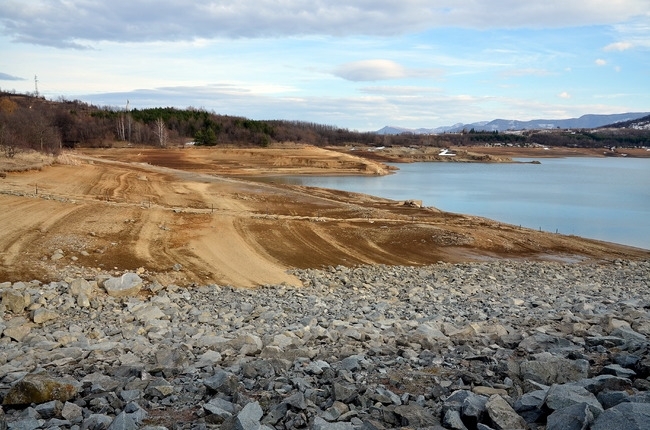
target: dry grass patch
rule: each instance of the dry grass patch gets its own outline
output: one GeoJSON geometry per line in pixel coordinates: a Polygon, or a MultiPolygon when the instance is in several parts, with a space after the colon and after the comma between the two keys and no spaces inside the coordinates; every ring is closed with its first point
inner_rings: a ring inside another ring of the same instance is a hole
{"type": "Polygon", "coordinates": [[[46,166],[52,165],[55,161],[55,156],[43,154],[39,152],[29,150],[17,153],[12,157],[0,156],[0,172],[23,172],[33,170],[39,170],[46,166]]]}

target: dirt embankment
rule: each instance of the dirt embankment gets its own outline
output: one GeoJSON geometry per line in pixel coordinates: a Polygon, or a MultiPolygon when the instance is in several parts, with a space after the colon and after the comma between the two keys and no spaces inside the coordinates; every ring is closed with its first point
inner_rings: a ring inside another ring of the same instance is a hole
{"type": "Polygon", "coordinates": [[[286,272],[292,268],[312,268],[332,265],[383,264],[417,265],[445,261],[454,262],[503,258],[554,259],[573,261],[625,258],[650,259],[650,251],[590,240],[524,229],[477,217],[442,212],[432,208],[420,208],[370,196],[338,191],[277,184],[266,184],[237,179],[237,175],[300,173],[385,174],[383,165],[350,155],[309,147],[264,150],[208,149],[137,149],[85,150],[67,157],[66,162],[24,172],[9,172],[0,182],[0,280],[53,279],[77,273],[142,269],[162,282],[183,284],[212,282],[240,286],[283,283],[298,284],[298,280],[286,272]]]}

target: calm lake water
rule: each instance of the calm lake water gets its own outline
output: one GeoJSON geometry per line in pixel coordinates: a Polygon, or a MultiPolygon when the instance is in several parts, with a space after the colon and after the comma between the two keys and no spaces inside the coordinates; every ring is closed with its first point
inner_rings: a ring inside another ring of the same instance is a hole
{"type": "Polygon", "coordinates": [[[565,158],[561,159],[542,159],[540,165],[525,163],[498,164],[462,163],[417,163],[396,165],[400,170],[394,175],[378,177],[303,177],[293,176],[273,179],[284,182],[359,192],[397,200],[422,199],[425,206],[433,206],[445,211],[481,216],[516,225],[614,242],[650,249],[650,159],[610,158],[565,158]]]}

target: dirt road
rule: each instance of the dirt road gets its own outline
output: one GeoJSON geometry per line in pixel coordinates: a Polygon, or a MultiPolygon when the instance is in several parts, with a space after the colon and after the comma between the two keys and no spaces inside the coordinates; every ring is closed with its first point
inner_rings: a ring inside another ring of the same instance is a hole
{"type": "Polygon", "coordinates": [[[557,259],[577,262],[585,259],[650,258],[650,251],[572,237],[528,230],[472,216],[444,213],[432,208],[419,208],[365,195],[296,186],[261,183],[237,178],[237,175],[328,172],[382,174],[386,166],[349,155],[308,147],[267,151],[262,150],[138,149],[84,150],[66,159],[75,161],[18,173],[9,172],[0,184],[0,282],[32,279],[53,280],[78,273],[115,272],[138,269],[163,283],[196,284],[216,283],[243,287],[284,282],[297,285],[299,281],[287,272],[292,268],[369,264],[426,264],[442,260],[451,262],[503,258],[557,259]]]}

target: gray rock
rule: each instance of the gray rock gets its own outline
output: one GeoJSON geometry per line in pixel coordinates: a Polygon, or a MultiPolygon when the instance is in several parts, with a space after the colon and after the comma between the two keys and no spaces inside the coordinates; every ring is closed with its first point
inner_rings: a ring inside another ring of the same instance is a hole
{"type": "Polygon", "coordinates": [[[40,416],[45,419],[49,419],[60,415],[62,411],[63,405],[62,401],[54,400],[52,401],[36,405],[34,409],[37,411],[40,416]]]}
{"type": "Polygon", "coordinates": [[[86,418],[81,425],[81,430],[103,430],[108,429],[112,423],[114,419],[109,416],[104,414],[93,414],[86,418]]]}
{"type": "Polygon", "coordinates": [[[461,415],[459,410],[450,409],[444,412],[442,424],[447,428],[455,430],[468,430],[462,420],[461,415]]]}
{"type": "Polygon", "coordinates": [[[409,342],[419,344],[422,348],[429,349],[434,348],[440,344],[444,344],[448,343],[449,339],[441,330],[426,323],[418,326],[416,330],[409,335],[409,342]]]}
{"type": "Polygon", "coordinates": [[[485,415],[486,411],[486,404],[488,400],[488,397],[471,393],[463,400],[461,412],[465,422],[469,422],[473,425],[475,425],[483,420],[483,416],[485,415]]]}
{"type": "Polygon", "coordinates": [[[73,403],[69,402],[65,402],[61,411],[61,416],[65,419],[74,423],[82,422],[83,414],[83,409],[79,406],[73,403]]]}
{"type": "Polygon", "coordinates": [[[636,376],[636,372],[630,369],[624,368],[618,364],[611,364],[603,367],[602,373],[616,376],[624,378],[633,378],[636,376]]]}
{"type": "Polygon", "coordinates": [[[644,334],[639,333],[628,327],[620,327],[611,332],[611,336],[619,337],[623,339],[627,342],[647,342],[647,338],[644,334]]]}
{"type": "Polygon", "coordinates": [[[132,296],[138,293],[141,289],[143,285],[143,281],[137,274],[128,272],[120,277],[111,277],[103,282],[103,286],[109,296],[116,297],[132,296]]]}
{"type": "Polygon", "coordinates": [[[529,379],[547,385],[557,383],[561,384],[580,380],[588,377],[589,367],[589,362],[586,360],[571,360],[546,354],[540,354],[537,360],[522,362],[520,366],[522,379],[529,379]]]}
{"type": "Polygon", "coordinates": [[[646,403],[621,403],[601,413],[595,420],[590,430],[610,430],[614,429],[637,430],[650,430],[650,404],[646,403]]]}
{"type": "Polygon", "coordinates": [[[408,405],[401,405],[395,406],[394,411],[395,414],[398,418],[401,426],[406,427],[423,428],[441,424],[426,408],[416,404],[410,404],[408,405]]]}
{"type": "Polygon", "coordinates": [[[583,387],[592,393],[596,395],[604,391],[624,391],[632,388],[632,382],[628,379],[619,377],[612,375],[600,375],[595,377],[581,380],[573,383],[575,385],[583,387]]]}
{"type": "Polygon", "coordinates": [[[213,415],[209,420],[212,423],[216,424],[220,424],[233,416],[234,411],[229,411],[223,408],[223,406],[218,403],[211,400],[211,401],[203,405],[204,410],[213,415]]]}
{"type": "Polygon", "coordinates": [[[263,410],[258,402],[251,402],[244,406],[244,408],[233,418],[225,422],[222,428],[225,430],[246,430],[259,429],[261,425],[260,421],[263,415],[263,410]]]}
{"type": "Polygon", "coordinates": [[[554,411],[547,419],[546,430],[586,430],[593,423],[594,417],[589,405],[585,403],[576,403],[576,404],[554,411]]]}
{"type": "Polygon", "coordinates": [[[22,313],[29,304],[27,301],[23,292],[12,289],[5,289],[2,293],[2,303],[8,311],[17,314],[22,313]]]}
{"type": "Polygon", "coordinates": [[[222,393],[227,395],[231,395],[235,394],[238,390],[239,383],[238,378],[234,375],[220,369],[215,372],[215,374],[203,380],[204,385],[208,388],[214,392],[222,393]]]}
{"type": "Polygon", "coordinates": [[[358,390],[356,386],[351,384],[336,382],[333,385],[334,400],[336,400],[346,404],[351,403],[357,398],[358,394],[358,390]]]}
{"type": "Polygon", "coordinates": [[[22,342],[31,332],[33,326],[24,318],[20,317],[16,317],[9,321],[4,329],[2,334],[7,337],[12,339],[18,342],[22,342]]]}
{"type": "Polygon", "coordinates": [[[495,429],[498,430],[503,430],[526,429],[528,426],[525,420],[515,412],[513,408],[499,395],[493,395],[488,400],[486,404],[486,409],[495,429]]]}
{"type": "Polygon", "coordinates": [[[26,417],[10,423],[8,426],[9,430],[33,430],[37,429],[42,428],[43,424],[44,424],[45,420],[40,420],[36,418],[32,417],[26,417]]]}
{"type": "Polygon", "coordinates": [[[32,318],[33,322],[37,324],[41,324],[48,321],[58,319],[58,313],[54,311],[47,309],[43,308],[39,308],[34,310],[32,314],[32,318]]]}
{"type": "Polygon", "coordinates": [[[544,400],[546,396],[547,390],[536,390],[525,394],[514,401],[513,409],[529,423],[534,423],[540,421],[545,416],[545,412],[543,409],[544,400]]]}
{"type": "Polygon", "coordinates": [[[541,333],[537,333],[522,340],[519,345],[520,348],[524,349],[530,353],[547,352],[560,352],[575,349],[575,345],[567,339],[560,337],[541,333]]]}
{"type": "Polygon", "coordinates": [[[354,426],[349,422],[342,422],[330,423],[319,417],[316,417],[312,426],[312,430],[353,430],[354,426]]]}
{"type": "Polygon", "coordinates": [[[588,405],[594,416],[597,416],[604,410],[594,395],[581,386],[570,384],[553,384],[547,392],[544,402],[547,407],[553,411],[565,408],[572,405],[584,403],[588,405]]]}
{"type": "Polygon", "coordinates": [[[300,392],[297,392],[283,400],[283,404],[284,403],[290,406],[295,409],[299,410],[303,410],[307,409],[307,404],[305,400],[304,394],[300,392]]]}
{"type": "Polygon", "coordinates": [[[605,391],[597,394],[597,399],[602,406],[605,410],[624,402],[631,402],[631,396],[625,391],[605,391]]]}
{"type": "Polygon", "coordinates": [[[69,286],[68,291],[72,296],[77,297],[83,294],[89,299],[93,297],[93,288],[91,284],[87,280],[83,278],[75,278],[70,282],[69,286]]]}
{"type": "Polygon", "coordinates": [[[123,411],[115,417],[109,426],[107,430],[137,430],[139,427],[133,418],[125,412],[123,411]]]}

